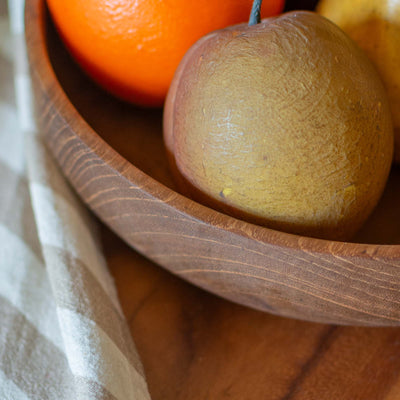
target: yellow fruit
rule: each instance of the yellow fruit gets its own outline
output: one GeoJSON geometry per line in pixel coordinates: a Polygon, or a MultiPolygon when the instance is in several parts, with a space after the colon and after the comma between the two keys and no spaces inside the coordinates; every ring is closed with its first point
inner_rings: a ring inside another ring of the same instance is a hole
{"type": "Polygon", "coordinates": [[[400,163],[400,0],[321,0],[317,9],[319,13],[333,21],[347,33],[366,53],[378,69],[387,91],[391,107],[395,136],[395,161],[400,163]]]}
{"type": "Polygon", "coordinates": [[[182,191],[201,202],[243,219],[280,230],[331,239],[349,239],[363,223],[379,200],[387,179],[393,156],[393,132],[387,96],[378,74],[364,53],[334,24],[314,12],[293,12],[250,26],[244,24],[217,31],[198,41],[189,51],[180,64],[167,97],[164,119],[164,137],[172,168],[182,191]]]}

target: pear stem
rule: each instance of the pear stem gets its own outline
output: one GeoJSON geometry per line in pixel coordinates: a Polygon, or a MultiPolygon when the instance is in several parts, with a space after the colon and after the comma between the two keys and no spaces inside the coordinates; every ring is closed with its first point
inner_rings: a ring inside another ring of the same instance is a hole
{"type": "Polygon", "coordinates": [[[253,3],[251,12],[248,25],[250,26],[253,25],[260,23],[261,19],[261,6],[262,0],[254,0],[253,3]]]}

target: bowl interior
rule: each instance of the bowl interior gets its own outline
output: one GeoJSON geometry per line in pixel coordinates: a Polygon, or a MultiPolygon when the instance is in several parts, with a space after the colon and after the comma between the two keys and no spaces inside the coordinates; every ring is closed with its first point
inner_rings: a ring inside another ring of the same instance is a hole
{"type": "MultiPolygon", "coordinates": [[[[166,186],[175,190],[174,184],[168,166],[162,136],[162,110],[144,109],[119,101],[95,85],[79,68],[71,58],[62,44],[50,20],[47,26],[47,34],[50,59],[58,79],[70,100],[89,125],[112,147],[125,158],[141,170],[166,186]]],[[[393,166],[387,186],[380,203],[361,230],[352,241],[357,243],[380,244],[400,244],[400,190],[400,166],[393,166]]]]}

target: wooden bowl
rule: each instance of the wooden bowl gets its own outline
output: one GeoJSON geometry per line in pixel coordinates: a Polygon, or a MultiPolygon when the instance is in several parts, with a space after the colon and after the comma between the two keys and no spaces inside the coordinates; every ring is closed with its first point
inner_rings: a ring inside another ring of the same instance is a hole
{"type": "Polygon", "coordinates": [[[27,0],[26,13],[26,36],[34,90],[37,121],[47,143],[67,178],[88,207],[107,225],[132,247],[156,263],[192,283],[227,299],[261,310],[285,316],[328,323],[360,325],[400,325],[400,169],[394,167],[385,193],[380,204],[354,242],[349,243],[320,240],[278,232],[238,220],[203,206],[177,193],[169,173],[162,140],[161,111],[142,110],[118,101],[99,89],[86,78],[71,60],[52,27],[43,0],[27,0]]]}

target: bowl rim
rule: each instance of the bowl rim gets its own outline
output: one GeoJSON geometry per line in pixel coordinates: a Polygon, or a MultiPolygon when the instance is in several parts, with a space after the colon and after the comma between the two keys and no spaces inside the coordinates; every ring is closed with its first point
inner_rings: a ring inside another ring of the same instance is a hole
{"type": "Polygon", "coordinates": [[[61,86],[51,63],[46,44],[46,23],[47,14],[45,0],[26,0],[25,9],[25,35],[27,43],[27,49],[31,72],[37,75],[41,86],[58,113],[65,123],[72,127],[80,127],[74,131],[86,146],[122,177],[131,183],[135,183],[151,197],[167,204],[178,212],[201,223],[256,241],[273,246],[324,255],[326,254],[335,255],[345,254],[349,256],[364,258],[370,258],[378,253],[380,258],[391,259],[400,259],[400,245],[394,244],[376,244],[360,243],[322,239],[288,233],[253,224],[227,215],[196,202],[169,188],[141,170],[125,158],[109,145],[88,123],[77,110],[61,86]],[[39,18],[27,18],[27,8],[39,18]],[[46,80],[54,82],[52,86],[46,84],[46,80]],[[35,44],[35,50],[29,44],[35,44]]]}

